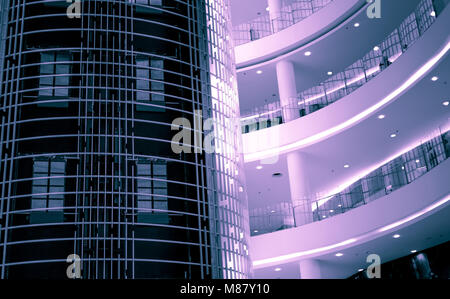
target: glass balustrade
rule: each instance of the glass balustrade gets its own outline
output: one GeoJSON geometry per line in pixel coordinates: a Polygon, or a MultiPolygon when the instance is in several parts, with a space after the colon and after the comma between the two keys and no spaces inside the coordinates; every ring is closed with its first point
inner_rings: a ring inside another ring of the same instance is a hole
{"type": "Polygon", "coordinates": [[[241,113],[241,121],[242,133],[246,133],[270,127],[284,123],[284,115],[294,116],[294,119],[300,118],[317,111],[339,100],[348,95],[375,77],[399,58],[428,29],[439,15],[440,10],[436,11],[431,0],[423,0],[411,14],[385,39],[362,58],[358,60],[343,71],[330,76],[327,80],[318,85],[298,93],[297,97],[289,99],[288,104],[281,106],[280,101],[274,101],[246,112],[241,113]]]}
{"type": "Polygon", "coordinates": [[[321,221],[367,204],[377,199],[387,195],[416,180],[450,157],[450,130],[445,133],[440,134],[424,143],[392,160],[353,183],[339,193],[328,196],[319,196],[312,200],[301,200],[290,202],[283,202],[262,208],[250,209],[250,226],[252,235],[258,235],[299,226],[317,221],[321,221]]]}
{"type": "Polygon", "coordinates": [[[233,35],[235,46],[241,45],[273,34],[293,25],[308,17],[326,6],[334,0],[294,0],[291,4],[284,6],[278,14],[272,19],[270,18],[268,10],[261,14],[256,18],[250,21],[233,27],[233,35]]]}

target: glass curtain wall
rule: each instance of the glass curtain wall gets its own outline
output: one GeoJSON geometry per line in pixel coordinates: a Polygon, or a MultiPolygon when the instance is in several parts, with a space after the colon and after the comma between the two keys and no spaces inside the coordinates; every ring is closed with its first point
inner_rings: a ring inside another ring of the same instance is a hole
{"type": "Polygon", "coordinates": [[[113,0],[107,1],[93,0],[77,2],[30,0],[1,0],[2,14],[1,78],[0,187],[0,258],[2,278],[65,278],[74,254],[79,259],[82,278],[245,278],[249,275],[247,198],[243,190],[244,183],[238,120],[239,110],[229,23],[229,3],[225,0],[113,0]],[[215,150],[175,152],[172,147],[175,133],[173,121],[181,118],[192,124],[191,133],[206,139],[207,131],[193,124],[212,117],[215,150]]]}

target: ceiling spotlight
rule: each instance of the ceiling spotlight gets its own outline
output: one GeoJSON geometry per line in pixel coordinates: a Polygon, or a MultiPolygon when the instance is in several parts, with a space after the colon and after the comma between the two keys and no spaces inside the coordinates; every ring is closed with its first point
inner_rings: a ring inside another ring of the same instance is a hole
{"type": "Polygon", "coordinates": [[[275,213],[277,211],[273,210],[272,209],[271,213],[275,213]]]}
{"type": "Polygon", "coordinates": [[[343,256],[343,253],[336,253],[335,255],[336,257],[340,257],[343,256]]]}
{"type": "Polygon", "coordinates": [[[420,160],[418,159],[414,162],[419,163],[420,163],[420,160]]]}
{"type": "Polygon", "coordinates": [[[358,269],[358,272],[360,272],[364,271],[364,269],[358,269]]]}
{"type": "Polygon", "coordinates": [[[342,207],[341,203],[340,205],[339,203],[338,207],[342,207]]]}
{"type": "Polygon", "coordinates": [[[351,166],[347,164],[346,165],[345,163],[344,168],[349,168],[351,166]]]}
{"type": "Polygon", "coordinates": [[[332,73],[334,72],[330,71],[326,74],[330,76],[334,74],[332,73]]]}
{"type": "Polygon", "coordinates": [[[443,106],[449,106],[450,102],[450,101],[445,101],[441,104],[443,104],[443,106]]]}
{"type": "Polygon", "coordinates": [[[356,28],[357,28],[361,25],[359,23],[355,23],[354,26],[356,28]]]}
{"type": "Polygon", "coordinates": [[[255,233],[256,233],[260,232],[257,230],[252,231],[255,233]]]}
{"type": "Polygon", "coordinates": [[[334,211],[335,210],[330,210],[330,213],[333,213],[334,211]]]}
{"type": "Polygon", "coordinates": [[[439,78],[440,77],[434,76],[430,79],[434,82],[437,81],[439,78]]]}
{"type": "Polygon", "coordinates": [[[399,234],[395,234],[394,236],[393,234],[393,238],[397,239],[401,237],[400,236],[399,234]]]}
{"type": "Polygon", "coordinates": [[[385,115],[382,114],[378,116],[378,120],[379,118],[380,120],[385,118],[385,115]]]}
{"type": "Polygon", "coordinates": [[[277,272],[281,271],[282,269],[278,267],[279,268],[275,268],[274,271],[277,272]]]}
{"type": "Polygon", "coordinates": [[[418,252],[416,251],[418,250],[412,250],[409,252],[414,253],[418,252]]]}
{"type": "Polygon", "coordinates": [[[261,170],[263,167],[260,165],[259,164],[256,168],[256,169],[261,170]]]}
{"type": "Polygon", "coordinates": [[[264,73],[260,70],[256,71],[257,74],[261,74],[264,73]]]}
{"type": "Polygon", "coordinates": [[[430,16],[435,17],[436,17],[436,12],[435,11],[431,11],[430,16]]]}
{"type": "Polygon", "coordinates": [[[306,56],[311,56],[312,53],[309,51],[307,51],[303,54],[306,56]]]}
{"type": "Polygon", "coordinates": [[[394,133],[389,136],[392,138],[398,137],[397,136],[397,134],[394,133]]]}
{"type": "Polygon", "coordinates": [[[380,50],[379,46],[376,46],[372,49],[375,51],[379,51],[380,50]]]}
{"type": "Polygon", "coordinates": [[[325,214],[324,216],[323,214],[322,218],[326,218],[325,214]]]}

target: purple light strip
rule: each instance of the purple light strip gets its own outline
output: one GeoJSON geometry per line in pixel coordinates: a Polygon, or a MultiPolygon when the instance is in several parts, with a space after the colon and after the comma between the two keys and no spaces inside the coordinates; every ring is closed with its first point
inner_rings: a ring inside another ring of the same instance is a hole
{"type": "Polygon", "coordinates": [[[343,122],[333,127],[298,141],[285,145],[257,152],[244,153],[245,163],[272,157],[282,153],[298,149],[318,142],[340,132],[363,119],[369,116],[385,105],[392,101],[414,84],[433,68],[450,49],[450,42],[448,42],[442,50],[435,56],[425,63],[422,67],[406,80],[403,84],[377,103],[358,114],[343,122]]]}

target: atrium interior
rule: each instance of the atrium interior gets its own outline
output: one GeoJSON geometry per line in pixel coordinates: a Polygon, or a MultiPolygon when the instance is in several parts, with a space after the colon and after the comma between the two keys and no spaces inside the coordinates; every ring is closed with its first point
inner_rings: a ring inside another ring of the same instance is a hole
{"type": "Polygon", "coordinates": [[[233,0],[232,17],[239,93],[247,195],[249,200],[250,252],[255,278],[372,278],[377,277],[450,278],[448,258],[428,260],[426,250],[448,246],[450,238],[450,144],[449,122],[450,78],[450,9],[446,0],[359,1],[355,0],[263,0],[245,1],[233,0]],[[405,258],[411,267],[404,270],[402,276],[393,276],[384,266],[405,258]],[[381,264],[381,274],[374,269],[381,264]]]}

